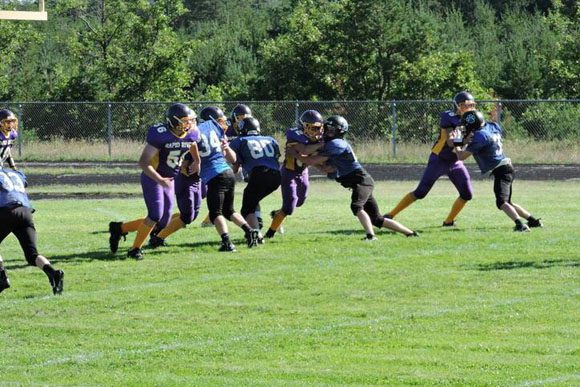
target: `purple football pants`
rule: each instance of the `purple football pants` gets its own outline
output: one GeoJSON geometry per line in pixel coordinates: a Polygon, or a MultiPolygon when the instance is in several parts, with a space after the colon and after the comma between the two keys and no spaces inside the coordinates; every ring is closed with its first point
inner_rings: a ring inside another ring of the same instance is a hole
{"type": "Polygon", "coordinates": [[[296,207],[301,207],[306,200],[309,186],[309,179],[308,168],[306,168],[300,172],[293,171],[286,168],[281,168],[281,190],[283,199],[282,210],[286,215],[292,215],[296,207]]]}
{"type": "Polygon", "coordinates": [[[194,221],[197,217],[201,208],[202,196],[202,184],[198,176],[194,177],[186,176],[179,172],[175,179],[175,193],[177,200],[177,205],[180,212],[180,219],[187,225],[194,221]]]}
{"type": "Polygon", "coordinates": [[[164,188],[159,184],[153,180],[144,173],[141,173],[141,185],[145,202],[148,212],[147,217],[157,223],[157,227],[160,229],[166,227],[172,214],[174,199],[174,183],[172,180],[170,188],[164,188]]]}
{"type": "Polygon", "coordinates": [[[447,175],[456,188],[461,198],[467,201],[472,199],[472,186],[469,173],[461,160],[447,161],[432,153],[430,156],[428,163],[420,182],[413,194],[418,199],[423,199],[431,189],[436,181],[443,175],[447,175]]]}

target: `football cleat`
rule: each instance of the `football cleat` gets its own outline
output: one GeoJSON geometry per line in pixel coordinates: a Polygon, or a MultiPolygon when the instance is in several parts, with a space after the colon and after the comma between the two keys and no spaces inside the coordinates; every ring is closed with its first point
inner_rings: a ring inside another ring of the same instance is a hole
{"type": "Polygon", "coordinates": [[[120,239],[122,236],[125,241],[127,233],[123,233],[121,228],[122,222],[109,222],[109,231],[110,235],[109,239],[110,249],[112,253],[116,253],[118,249],[120,239]]]}
{"type": "Polygon", "coordinates": [[[514,226],[514,231],[519,232],[530,232],[530,228],[526,225],[522,223],[518,223],[520,224],[516,224],[515,228],[514,226]]]}
{"type": "Polygon", "coordinates": [[[153,249],[163,246],[167,246],[164,239],[159,237],[156,235],[151,235],[149,241],[149,247],[153,249]]]}
{"type": "Polygon", "coordinates": [[[263,219],[261,217],[257,217],[258,224],[258,228],[261,229],[263,228],[263,219]]]}
{"type": "Polygon", "coordinates": [[[222,242],[221,246],[218,251],[221,252],[237,252],[236,248],[234,244],[230,242],[231,243],[222,242]]]}
{"type": "Polygon", "coordinates": [[[143,253],[141,249],[139,248],[134,248],[130,250],[129,250],[127,254],[127,257],[133,258],[136,260],[142,260],[143,258],[143,253]]]}
{"type": "Polygon", "coordinates": [[[4,271],[0,271],[0,293],[4,290],[10,288],[10,282],[7,276],[5,271],[3,270],[4,271]]]}
{"type": "Polygon", "coordinates": [[[362,239],[365,242],[372,242],[377,241],[377,240],[376,236],[372,235],[374,236],[370,237],[367,236],[362,239]]]}
{"type": "Polygon", "coordinates": [[[268,230],[265,235],[265,238],[269,238],[267,239],[273,238],[276,232],[277,231],[271,230],[273,229],[268,229],[268,230]]]}
{"type": "Polygon", "coordinates": [[[49,279],[53,292],[54,295],[59,295],[62,293],[63,289],[63,285],[64,273],[63,271],[59,269],[60,270],[55,270],[53,274],[49,279]]]}
{"type": "Polygon", "coordinates": [[[257,244],[260,245],[264,245],[265,243],[265,238],[262,236],[260,236],[257,241],[257,244]]]}
{"type": "MultiPolygon", "coordinates": [[[[273,219],[275,217],[279,210],[274,210],[270,212],[270,217],[273,219]]],[[[278,230],[273,232],[279,232],[280,234],[284,234],[284,229],[281,225],[278,230]]]]}
{"type": "Polygon", "coordinates": [[[442,225],[442,227],[455,227],[456,225],[455,221],[450,222],[448,223],[444,221],[442,225]]]}
{"type": "Polygon", "coordinates": [[[536,219],[527,221],[527,226],[530,228],[543,228],[543,223],[542,223],[540,218],[536,219]]]}
{"type": "Polygon", "coordinates": [[[412,231],[412,233],[405,235],[408,237],[417,237],[421,236],[415,231],[412,231]]]}
{"type": "Polygon", "coordinates": [[[246,240],[248,248],[253,248],[251,247],[257,246],[260,233],[258,229],[253,229],[246,233],[246,240]]]}

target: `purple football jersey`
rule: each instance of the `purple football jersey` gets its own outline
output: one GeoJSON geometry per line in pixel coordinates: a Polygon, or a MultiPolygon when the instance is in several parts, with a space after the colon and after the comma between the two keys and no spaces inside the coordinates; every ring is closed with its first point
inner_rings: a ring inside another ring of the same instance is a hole
{"type": "MultiPolygon", "coordinates": [[[[286,131],[286,140],[287,138],[286,146],[292,146],[298,144],[313,144],[314,142],[310,141],[310,139],[304,135],[302,129],[298,128],[291,128],[286,131]]],[[[305,165],[299,160],[293,157],[290,157],[286,155],[284,160],[283,165],[286,169],[299,173],[304,170],[307,166],[305,165]]]]}
{"type": "Polygon", "coordinates": [[[0,167],[2,166],[10,154],[10,151],[14,144],[14,141],[18,136],[17,132],[12,129],[6,137],[4,133],[0,132],[0,167]]]}
{"type": "Polygon", "coordinates": [[[454,111],[450,110],[441,113],[440,120],[440,131],[438,139],[432,148],[432,153],[439,156],[444,160],[452,161],[456,161],[457,157],[452,148],[447,145],[446,138],[446,132],[444,128],[454,128],[461,125],[461,116],[454,111]]]}
{"type": "Polygon", "coordinates": [[[184,137],[180,138],[173,133],[166,124],[162,123],[153,126],[148,129],[146,142],[159,150],[158,156],[152,161],[152,165],[161,176],[166,177],[175,177],[179,172],[183,159],[192,145],[199,139],[200,132],[197,128],[188,132],[184,137]]]}

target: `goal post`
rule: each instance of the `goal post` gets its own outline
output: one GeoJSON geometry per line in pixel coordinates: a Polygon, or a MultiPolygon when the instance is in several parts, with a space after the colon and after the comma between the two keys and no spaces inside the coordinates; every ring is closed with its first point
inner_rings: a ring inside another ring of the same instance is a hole
{"type": "Polygon", "coordinates": [[[45,21],[48,19],[46,10],[45,9],[45,0],[38,0],[39,6],[38,11],[31,11],[9,10],[0,10],[0,20],[18,20],[41,21],[45,21]]]}

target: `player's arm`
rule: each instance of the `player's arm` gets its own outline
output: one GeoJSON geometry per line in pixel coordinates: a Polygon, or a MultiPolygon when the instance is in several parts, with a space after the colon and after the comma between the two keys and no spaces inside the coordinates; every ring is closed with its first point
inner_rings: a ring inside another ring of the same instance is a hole
{"type": "Polygon", "coordinates": [[[316,165],[325,163],[329,158],[330,157],[319,155],[315,155],[307,156],[299,155],[298,158],[300,160],[305,164],[308,165],[316,165]]]}
{"type": "Polygon", "coordinates": [[[16,166],[14,159],[12,156],[11,151],[12,150],[8,149],[8,156],[6,159],[6,161],[8,165],[11,169],[15,170],[17,169],[16,166]]]}
{"type": "Polygon", "coordinates": [[[324,173],[328,174],[331,173],[336,172],[337,170],[336,168],[330,165],[326,164],[316,164],[315,166],[316,168],[324,173]]]}
{"type": "Polygon", "coordinates": [[[458,159],[460,160],[464,160],[466,159],[472,155],[472,153],[464,149],[463,150],[463,146],[456,146],[454,147],[454,151],[456,154],[458,159]]]}
{"type": "Polygon", "coordinates": [[[294,148],[297,152],[301,154],[308,155],[313,153],[319,150],[323,147],[324,147],[324,143],[320,142],[322,143],[310,144],[305,144],[299,143],[294,146],[294,148]]]}
{"type": "Polygon", "coordinates": [[[223,137],[221,141],[221,145],[224,156],[228,163],[232,164],[232,165],[236,163],[237,157],[235,151],[229,147],[229,142],[228,144],[227,138],[223,137]]]}
{"type": "Polygon", "coordinates": [[[143,150],[139,160],[139,165],[145,174],[159,184],[167,188],[169,187],[171,182],[172,178],[166,178],[161,176],[155,169],[152,164],[153,159],[158,155],[159,151],[160,150],[149,144],[147,144],[143,150]]]}
{"type": "Polygon", "coordinates": [[[189,152],[193,158],[193,162],[188,167],[188,172],[191,174],[195,174],[200,172],[201,159],[200,157],[198,148],[197,143],[194,142],[191,146],[189,150],[189,152]]]}
{"type": "Polygon", "coordinates": [[[447,145],[453,148],[459,144],[461,144],[463,139],[462,128],[462,127],[457,126],[459,127],[452,127],[442,128],[445,132],[447,145]]]}

